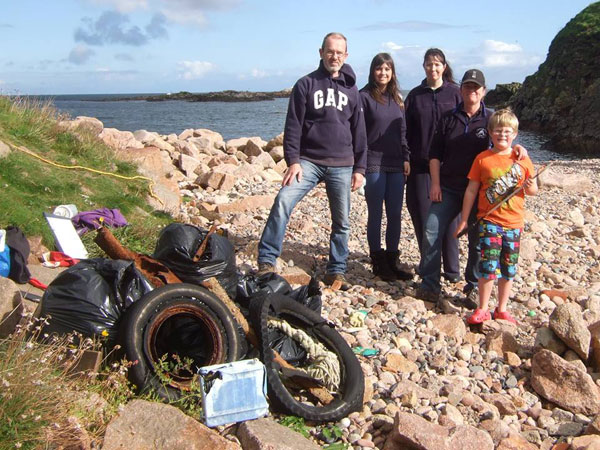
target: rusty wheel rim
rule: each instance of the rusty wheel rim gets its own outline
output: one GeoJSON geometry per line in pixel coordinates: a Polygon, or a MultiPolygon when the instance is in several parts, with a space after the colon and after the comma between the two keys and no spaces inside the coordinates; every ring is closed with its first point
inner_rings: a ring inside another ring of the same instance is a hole
{"type": "Polygon", "coordinates": [[[191,318],[199,325],[207,338],[208,344],[213,345],[208,357],[202,362],[201,366],[216,364],[223,362],[225,359],[224,339],[216,318],[205,309],[194,305],[173,305],[175,306],[165,308],[152,318],[146,330],[144,338],[144,350],[156,372],[165,376],[168,385],[181,390],[190,390],[195,374],[189,371],[185,374],[171,371],[165,372],[164,368],[160,366],[160,360],[164,353],[160,354],[158,341],[161,334],[161,329],[171,320],[182,317],[191,318]]]}

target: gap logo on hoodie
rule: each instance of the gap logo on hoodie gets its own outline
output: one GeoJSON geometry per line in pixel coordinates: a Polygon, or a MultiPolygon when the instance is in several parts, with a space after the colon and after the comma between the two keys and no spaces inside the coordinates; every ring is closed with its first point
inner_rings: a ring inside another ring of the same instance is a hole
{"type": "Polygon", "coordinates": [[[332,106],[337,108],[338,110],[342,111],[344,106],[348,105],[348,96],[344,93],[338,90],[337,93],[337,100],[336,97],[336,91],[332,88],[327,88],[327,93],[325,98],[324,91],[320,89],[314,92],[313,96],[315,109],[320,109],[324,107],[328,107],[332,106]]]}

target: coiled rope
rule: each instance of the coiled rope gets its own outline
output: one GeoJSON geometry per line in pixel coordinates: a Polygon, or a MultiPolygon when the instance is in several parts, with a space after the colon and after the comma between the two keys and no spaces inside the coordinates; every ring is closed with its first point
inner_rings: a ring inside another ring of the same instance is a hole
{"type": "Polygon", "coordinates": [[[306,368],[300,369],[316,380],[321,381],[326,388],[332,391],[339,389],[341,379],[339,360],[335,354],[327,349],[324,345],[314,340],[305,332],[299,329],[294,328],[287,322],[281,319],[269,318],[268,325],[278,329],[299,343],[307,352],[310,363],[306,368]]]}
{"type": "Polygon", "coordinates": [[[148,188],[150,196],[156,200],[162,205],[164,206],[164,202],[155,194],[152,188],[155,183],[151,178],[139,175],[133,176],[126,176],[87,167],[78,165],[66,165],[54,162],[43,157],[22,146],[13,146],[12,147],[20,151],[38,159],[49,165],[64,169],[70,169],[83,170],[102,175],[105,175],[126,180],[135,180],[137,179],[149,181],[149,185],[148,188]]]}

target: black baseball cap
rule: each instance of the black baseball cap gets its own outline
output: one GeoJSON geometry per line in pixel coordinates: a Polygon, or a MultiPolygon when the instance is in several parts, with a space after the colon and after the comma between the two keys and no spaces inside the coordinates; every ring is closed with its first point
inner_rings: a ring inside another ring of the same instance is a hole
{"type": "Polygon", "coordinates": [[[471,82],[476,84],[482,87],[485,87],[485,78],[483,74],[480,70],[476,69],[470,69],[465,72],[461,81],[461,85],[467,82],[471,82]]]}

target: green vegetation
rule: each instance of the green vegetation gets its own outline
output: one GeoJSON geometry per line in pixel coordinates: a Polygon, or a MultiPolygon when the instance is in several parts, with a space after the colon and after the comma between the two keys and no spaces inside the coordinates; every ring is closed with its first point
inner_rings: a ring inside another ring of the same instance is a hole
{"type": "Polygon", "coordinates": [[[309,427],[305,422],[303,418],[295,416],[283,416],[279,418],[279,423],[301,434],[306,438],[311,438],[311,434],[315,438],[325,443],[324,450],[345,450],[349,448],[349,444],[340,441],[343,435],[342,430],[337,425],[333,424],[325,425],[314,428],[309,427]]]}
{"type": "MultiPolygon", "coordinates": [[[[141,179],[129,180],[114,178],[111,173],[130,178],[137,175],[136,166],[115,159],[114,152],[86,130],[80,129],[75,133],[60,127],[58,121],[64,118],[48,103],[41,103],[27,99],[0,96],[0,139],[14,150],[6,157],[0,159],[0,227],[11,225],[19,226],[27,236],[42,236],[44,244],[53,249],[53,238],[43,216],[43,212],[51,212],[59,204],[75,204],[80,212],[104,207],[119,209],[132,226],[115,233],[118,239],[125,237],[124,244],[137,252],[152,253],[158,230],[172,220],[168,215],[156,212],[146,203],[149,182],[141,179]],[[104,172],[100,174],[81,169],[61,168],[56,165],[70,166],[80,166],[104,172]]],[[[92,256],[98,256],[100,251],[92,246],[89,250],[92,256]]],[[[87,239],[86,246],[91,242],[87,239]]]]}
{"type": "Polygon", "coordinates": [[[100,373],[75,374],[73,370],[84,352],[100,347],[89,339],[79,339],[75,336],[48,339],[43,343],[38,342],[45,322],[31,318],[26,326],[20,326],[12,336],[0,342],[0,449],[13,449],[64,448],[75,443],[82,430],[86,431],[92,440],[99,441],[109,420],[116,414],[119,405],[133,396],[125,377],[125,367],[118,364],[116,368],[100,373]],[[94,402],[93,393],[102,395],[103,401],[99,405],[94,402]]]}

